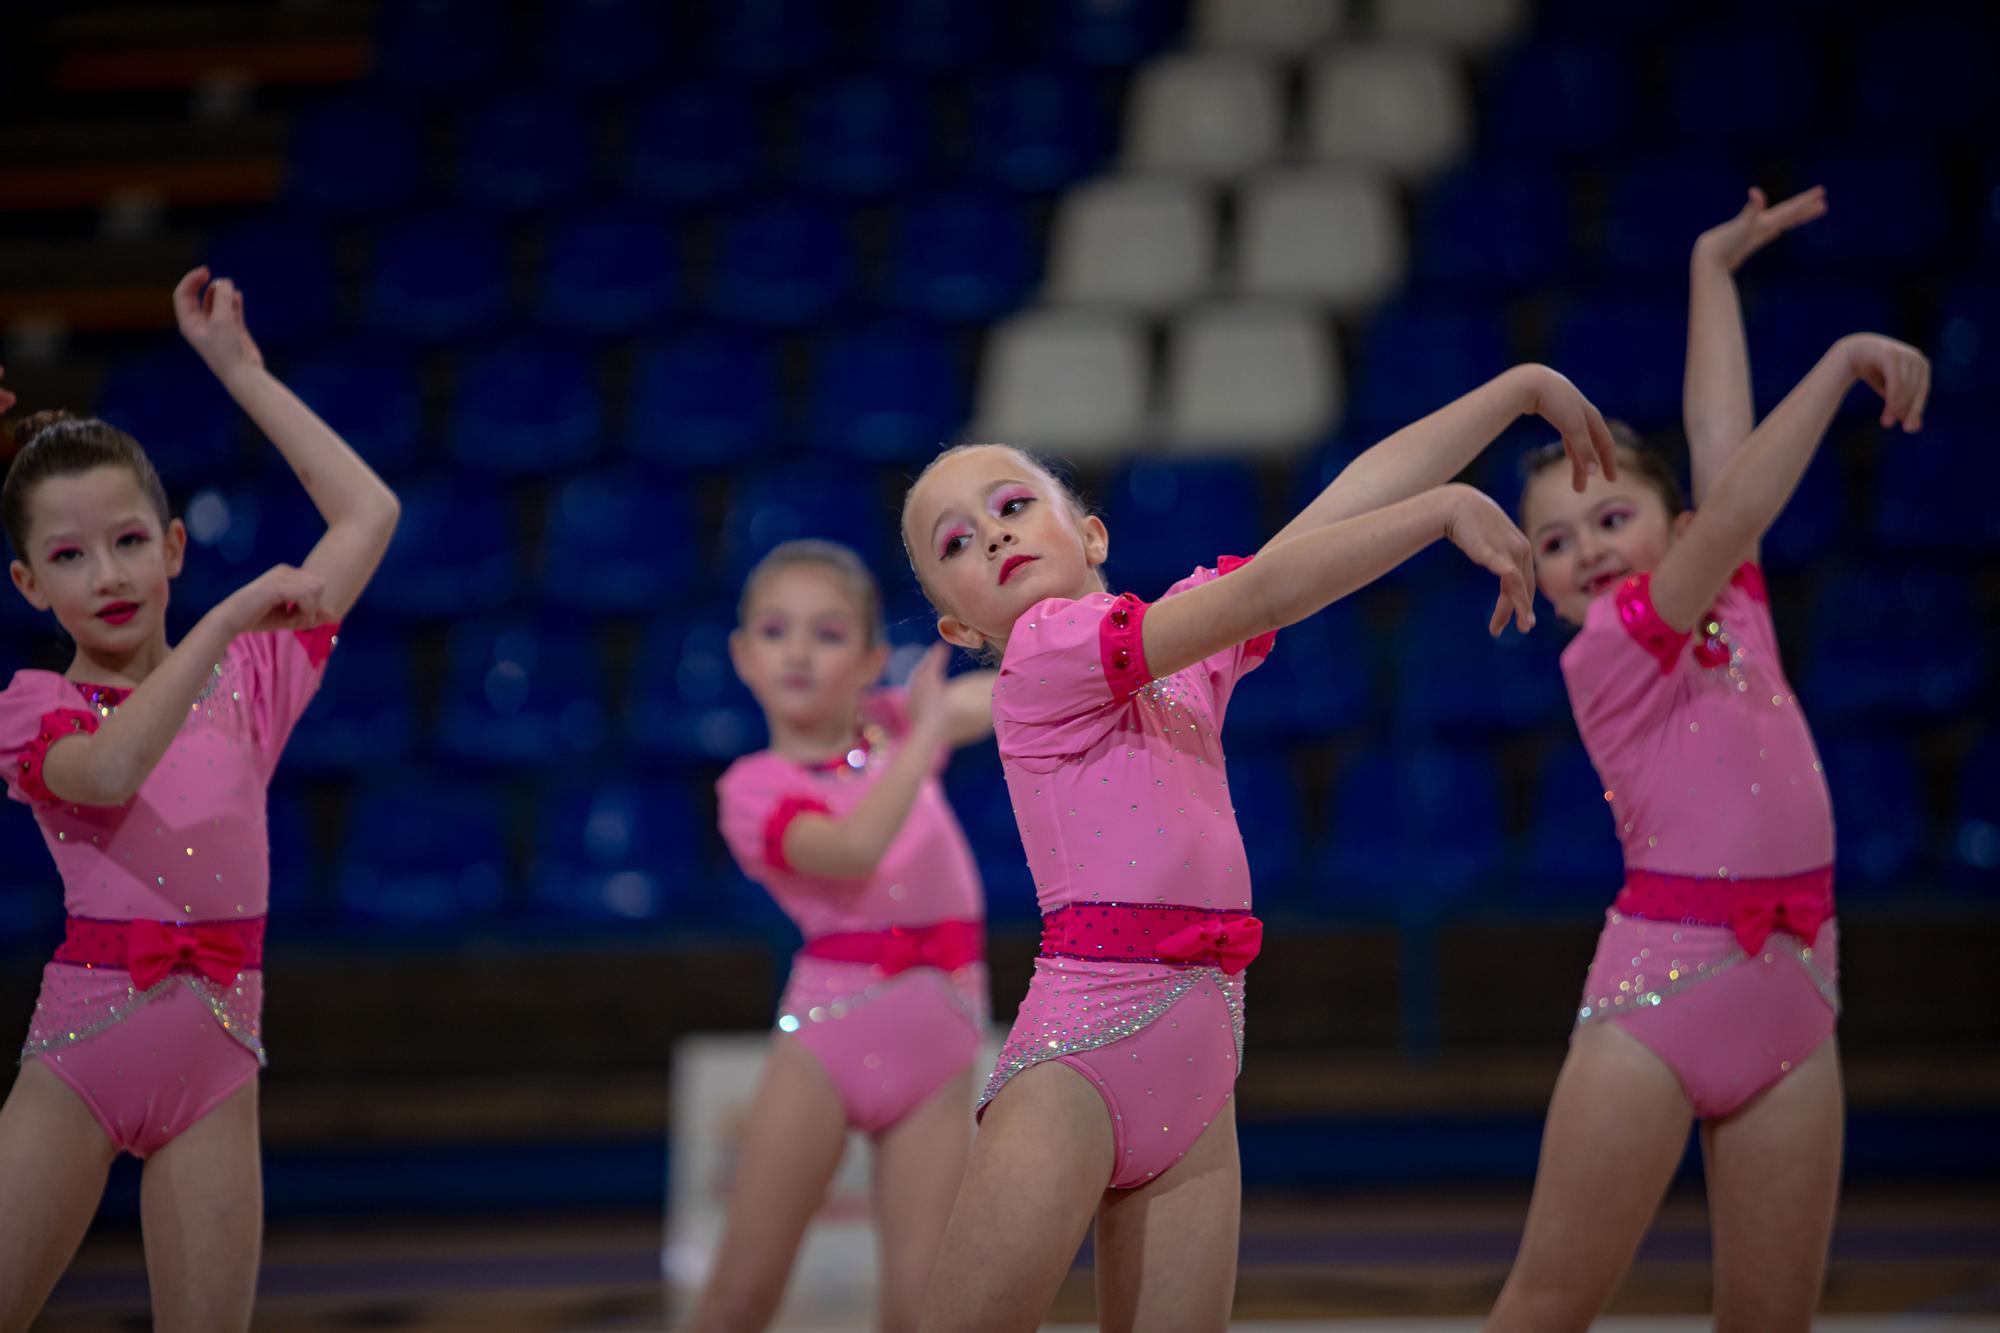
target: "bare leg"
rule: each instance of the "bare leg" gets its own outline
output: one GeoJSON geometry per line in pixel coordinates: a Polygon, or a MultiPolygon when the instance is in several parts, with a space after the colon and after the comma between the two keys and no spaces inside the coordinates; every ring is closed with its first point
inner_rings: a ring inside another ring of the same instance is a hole
{"type": "Polygon", "coordinates": [[[845,1112],[831,1078],[804,1046],[791,1038],[774,1037],[743,1136],[722,1243],[689,1329],[708,1333],[763,1330],[778,1310],[802,1236],[821,1204],[846,1144],[845,1112]]]}
{"type": "Polygon", "coordinates": [[[877,1324],[884,1333],[914,1333],[947,1224],[962,1181],[973,1134],[972,1106],[974,1071],[970,1068],[951,1080],[875,1143],[873,1159],[873,1205],[882,1262],[877,1324]]]}
{"type": "Polygon", "coordinates": [[[1490,1333],[1518,1330],[1546,1333],[1587,1329],[1622,1279],[1683,1154],[1692,1111],[1673,1073],[1645,1045],[1610,1023],[1598,1023],[1577,1032],[1553,1094],[1545,1128],[1536,1180],[1520,1252],[1486,1326],[1490,1333]]]}
{"type": "Polygon", "coordinates": [[[1202,1134],[1188,1155],[1160,1176],[1134,1190],[1109,1192],[1098,1219],[1097,1278],[1100,1326],[1104,1333],[1219,1333],[1227,1328],[1235,1289],[1240,1218],[1241,1175],[1232,1099],[1202,1134]]]}
{"type": "Polygon", "coordinates": [[[1804,1333],[1809,1327],[1820,1292],[1838,1195],[1842,1152],[1844,1099],[1837,1046],[1831,1037],[1786,1076],[1732,1115],[1702,1126],[1714,1246],[1716,1327],[1719,1333],[1804,1333]]]}
{"type": "Polygon", "coordinates": [[[0,1333],[20,1333],[30,1327],[83,1238],[97,1209],[115,1148],[82,1100],[38,1059],[25,1060],[0,1113],[0,1211],[0,1333]]]}
{"type": "Polygon", "coordinates": [[[1112,1173],[1113,1145],[1110,1118],[1100,1094],[1082,1074],[1049,1060],[1014,1077],[988,1105],[943,1242],[925,1302],[921,1328],[930,1333],[1029,1333],[1038,1328],[1074,1258],[1112,1173]]]}
{"type": "Polygon", "coordinates": [[[142,1177],[141,1200],[143,1234],[157,1333],[229,1333],[250,1328],[260,1261],[263,1207],[259,1146],[258,1083],[254,1077],[147,1160],[142,1177]]]}

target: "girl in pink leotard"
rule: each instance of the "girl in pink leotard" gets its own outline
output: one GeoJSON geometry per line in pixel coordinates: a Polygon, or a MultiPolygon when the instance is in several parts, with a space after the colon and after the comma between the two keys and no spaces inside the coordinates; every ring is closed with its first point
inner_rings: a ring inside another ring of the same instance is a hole
{"type": "Polygon", "coordinates": [[[912,1330],[970,1142],[973,1067],[987,1011],[982,894],[972,855],[937,778],[952,749],[989,733],[993,673],[979,670],[945,681],[943,646],[933,648],[902,689],[874,689],[885,663],[879,592],[864,564],[845,547],[802,540],[775,548],[747,579],[730,648],[736,668],[766,712],[771,747],[734,762],[717,785],[724,837],[743,871],[766,888],[805,936],[781,1002],[770,1053],[745,1130],[724,1238],[691,1327],[698,1330],[762,1329],[776,1312],[802,1233],[822,1200],[851,1128],[873,1141],[873,1202],[882,1266],[877,1323],[886,1330],[912,1330]]]}
{"type": "MultiPolygon", "coordinates": [[[[1002,764],[1043,914],[1043,944],[1028,994],[982,1098],[983,1121],[925,1307],[925,1330],[1023,1330],[1037,1327],[1094,1217],[1100,1320],[1105,1329],[1208,1330],[1225,1326],[1233,1296],[1239,1185],[1232,1092],[1242,1056],[1244,969],[1259,949],[1249,866],[1227,785],[1219,733],[1235,683],[1272,651],[1274,633],[1383,574],[1439,536],[1448,537],[1503,581],[1490,630],[1532,611],[1526,539],[1487,498],[1465,487],[1441,487],[1357,517],[1356,497],[1337,482],[1248,561],[1226,556],[1189,574],[1154,604],[1106,591],[1100,572],[1111,546],[1105,527],[1035,460],[1008,446],[951,449],[930,465],[906,497],[902,535],[946,640],[1000,660],[992,707],[1002,764]]],[[[1542,408],[1583,451],[1611,448],[1601,421],[1568,383],[1554,376],[1542,408]]]]}
{"type": "Polygon", "coordinates": [[[300,568],[276,567],[211,610],[171,649],[163,619],[187,540],[140,445],[108,423],[42,412],[13,428],[18,451],[0,491],[16,589],[39,610],[51,613],[76,646],[66,672],[19,671],[0,696],[0,770],[9,797],[31,807],[64,882],[68,922],[30,1023],[19,1072],[0,1117],[0,1331],[30,1324],[85,1233],[117,1152],[144,1158],[141,1217],[157,1328],[224,1330],[248,1328],[262,1231],[255,1076],[265,1060],[260,1035],[263,929],[269,882],[264,795],[288,735],[316,689],[336,631],[384,553],[399,515],[396,498],[343,442],[264,369],[233,284],[198,268],[173,293],[181,332],[304,482],[328,527],[300,568]]]}

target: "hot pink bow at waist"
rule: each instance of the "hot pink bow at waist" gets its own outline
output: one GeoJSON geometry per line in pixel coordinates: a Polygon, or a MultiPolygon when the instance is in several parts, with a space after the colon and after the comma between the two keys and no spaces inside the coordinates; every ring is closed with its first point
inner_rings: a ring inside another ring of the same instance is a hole
{"type": "Polygon", "coordinates": [[[1041,955],[1049,957],[1186,966],[1216,966],[1231,976],[1241,972],[1259,955],[1263,923],[1244,909],[1216,910],[1181,906],[1108,903],[1071,904],[1045,915],[1041,955]]]}
{"type": "Polygon", "coordinates": [[[1833,868],[1829,866],[1789,876],[1725,879],[1629,870],[1625,887],[1616,898],[1616,910],[1636,917],[1731,928],[1746,953],[1759,953],[1773,931],[1787,931],[1810,944],[1833,914],[1833,868]]]}
{"type": "Polygon", "coordinates": [[[801,955],[829,961],[871,964],[890,976],[921,966],[950,972],[983,960],[983,923],[972,920],[950,920],[924,926],[897,926],[878,931],[830,933],[807,941],[801,950],[801,955]]]}
{"type": "Polygon", "coordinates": [[[55,961],[69,965],[118,967],[128,970],[137,989],[148,990],[178,970],[199,973],[222,985],[232,985],[243,970],[261,967],[266,919],[262,916],[240,920],[176,923],[150,920],[112,921],[75,917],[66,919],[64,941],[55,954],[55,961]]]}

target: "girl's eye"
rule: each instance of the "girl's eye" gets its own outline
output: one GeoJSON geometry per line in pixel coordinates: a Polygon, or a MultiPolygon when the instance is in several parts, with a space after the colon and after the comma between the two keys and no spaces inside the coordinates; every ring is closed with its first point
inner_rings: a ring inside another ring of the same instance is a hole
{"type": "Polygon", "coordinates": [[[1033,502],[1033,497],[1023,495],[1010,497],[1002,502],[999,508],[999,514],[1004,517],[1010,517],[1018,514],[1033,502]]]}
{"type": "Polygon", "coordinates": [[[1564,538],[1560,536],[1552,536],[1544,540],[1539,552],[1544,555],[1551,555],[1559,552],[1566,543],[1564,538]]]}
{"type": "Polygon", "coordinates": [[[118,540],[119,546],[127,546],[143,544],[148,540],[148,534],[142,531],[136,531],[122,535],[118,540]]]}
{"type": "Polygon", "coordinates": [[[49,558],[52,563],[60,563],[67,562],[80,556],[81,552],[74,548],[63,548],[53,553],[49,558]]]}
{"type": "Polygon", "coordinates": [[[845,631],[836,629],[826,629],[820,631],[818,637],[822,643],[831,646],[841,646],[846,644],[848,637],[845,631]]]}
{"type": "Polygon", "coordinates": [[[955,555],[962,549],[967,539],[964,534],[953,534],[945,539],[940,548],[940,558],[947,559],[955,555]]]}
{"type": "Polygon", "coordinates": [[[1631,517],[1630,511],[1614,511],[1606,513],[1602,518],[1600,525],[1607,529],[1615,529],[1623,526],[1631,517]]]}
{"type": "Polygon", "coordinates": [[[757,627],[757,633],[762,639],[774,641],[783,638],[786,629],[781,622],[768,622],[757,627]]]}

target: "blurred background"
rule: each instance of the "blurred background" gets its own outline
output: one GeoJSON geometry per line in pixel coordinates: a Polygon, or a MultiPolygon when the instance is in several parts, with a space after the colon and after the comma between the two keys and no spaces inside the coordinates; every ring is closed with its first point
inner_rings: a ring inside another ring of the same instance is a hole
{"type": "MultiPolygon", "coordinates": [[[[397,486],[406,518],[272,790],[274,873],[266,1117],[269,1327],[657,1328],[669,1060],[682,1035],[766,1027],[796,934],[729,862],[714,831],[712,780],[762,729],[724,654],[741,574],[772,543],[804,534],[848,541],[881,572],[899,646],[933,636],[893,534],[902,487],[941,442],[1005,438],[1067,459],[1113,531],[1112,581],[1149,597],[1214,553],[1250,551],[1367,444],[1521,359],[1558,366],[1604,409],[1676,451],[1688,247],[1759,184],[1774,198],[1823,182],[1832,213],[1757,256],[1741,275],[1760,410],[1843,332],[1877,329],[1925,348],[1937,382],[1922,436],[1886,438],[1857,394],[1765,548],[1788,665],[1823,749],[1839,820],[1850,1185],[1826,1303],[1830,1311],[2000,1312],[2000,1021],[2000,728],[1993,687],[2000,553],[1991,424],[2000,405],[2000,17],[1989,4],[1533,0],[299,0],[0,4],[0,337],[21,408],[96,411],[133,432],[158,461],[194,543],[177,595],[182,620],[307,543],[305,496],[172,331],[170,285],[197,262],[237,280],[270,365],[397,486]]],[[[1232,777],[1267,922],[1239,1106],[1247,1203],[1241,1311],[1263,1317],[1478,1313],[1496,1290],[1517,1238],[1545,1103],[1619,856],[1556,671],[1561,631],[1486,639],[1487,582],[1438,551],[1293,631],[1231,704],[1232,777]]],[[[1012,1014],[1035,946],[1034,901],[991,746],[961,754],[946,779],[990,892],[996,1013],[1012,1014]]],[[[0,817],[0,1013],[24,1021],[61,921],[61,890],[26,812],[0,817]]],[[[135,1171],[125,1162],[48,1328],[144,1327],[135,1171]]],[[[1706,1309],[1706,1237],[1694,1157],[1618,1308],[1667,1313],[1706,1309]]],[[[68,661],[51,624],[0,598],[0,672],[68,661]]],[[[1471,476],[1511,508],[1522,430],[1471,476]]],[[[1088,1253],[1061,1312],[1089,1317],[1088,1253]]]]}

